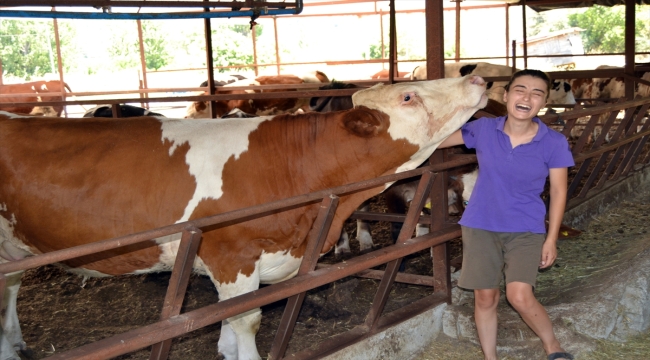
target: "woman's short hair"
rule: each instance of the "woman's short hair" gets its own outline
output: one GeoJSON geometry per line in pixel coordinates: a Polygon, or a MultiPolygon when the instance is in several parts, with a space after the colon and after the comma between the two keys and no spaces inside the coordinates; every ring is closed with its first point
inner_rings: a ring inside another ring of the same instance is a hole
{"type": "Polygon", "coordinates": [[[551,79],[548,74],[540,70],[532,69],[525,69],[515,72],[512,76],[505,88],[506,91],[509,91],[510,86],[518,77],[525,76],[531,76],[535,78],[538,78],[544,81],[547,85],[547,89],[546,100],[549,96],[552,83],[551,79]]]}

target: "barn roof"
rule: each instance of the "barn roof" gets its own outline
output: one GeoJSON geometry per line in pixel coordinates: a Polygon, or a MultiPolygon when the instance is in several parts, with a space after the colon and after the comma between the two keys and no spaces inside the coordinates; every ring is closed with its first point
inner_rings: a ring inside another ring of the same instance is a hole
{"type": "MultiPolygon", "coordinates": [[[[526,0],[525,4],[535,11],[539,12],[563,8],[573,8],[590,7],[594,5],[606,6],[609,7],[619,5],[625,5],[626,0],[526,0]]],[[[650,0],[634,0],[637,5],[650,5],[650,0]]],[[[505,0],[507,2],[514,5],[523,5],[525,1],[515,1],[513,2],[505,0]]]]}

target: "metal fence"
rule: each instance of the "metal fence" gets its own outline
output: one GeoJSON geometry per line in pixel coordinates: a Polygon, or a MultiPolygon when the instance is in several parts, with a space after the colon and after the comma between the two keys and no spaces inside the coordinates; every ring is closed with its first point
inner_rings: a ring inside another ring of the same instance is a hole
{"type": "MultiPolygon", "coordinates": [[[[167,235],[182,233],[181,243],[159,321],[148,325],[49,357],[49,359],[106,359],[152,346],[152,359],[166,359],[173,338],[256,308],[284,299],[288,300],[269,359],[289,358],[285,354],[301,305],[307,291],[343,278],[368,272],[372,268],[386,263],[385,270],[371,270],[382,278],[364,323],[311,348],[291,355],[291,359],[316,359],[332,353],[450,300],[451,292],[448,241],[460,237],[460,227],[449,220],[446,203],[447,172],[451,169],[476,162],[475,155],[452,154],[448,149],[434,152],[429,165],[414,170],[320,191],[134,234],[36,256],[0,265],[0,291],[4,291],[7,274],[147,241],[167,235]],[[223,227],[255,219],[269,214],[317,202],[321,202],[321,210],[314,224],[316,230],[308,240],[307,249],[297,276],[289,280],[182,314],[181,308],[203,227],[223,227]],[[396,243],[332,266],[317,266],[320,253],[338,204],[339,197],[399,180],[421,176],[416,195],[406,215],[361,213],[355,216],[373,220],[404,221],[396,243]],[[389,313],[383,313],[391,288],[395,280],[432,287],[430,295],[389,313]],[[417,275],[397,274],[403,257],[432,247],[433,275],[417,275]],[[431,225],[430,234],[411,238],[417,222],[431,225]],[[433,204],[430,216],[419,216],[428,198],[433,204]]],[[[587,198],[594,192],[630,175],[648,165],[650,150],[647,143],[650,133],[647,111],[650,106],[650,97],[545,115],[543,121],[569,137],[576,165],[571,172],[569,188],[569,208],[587,198]]]]}

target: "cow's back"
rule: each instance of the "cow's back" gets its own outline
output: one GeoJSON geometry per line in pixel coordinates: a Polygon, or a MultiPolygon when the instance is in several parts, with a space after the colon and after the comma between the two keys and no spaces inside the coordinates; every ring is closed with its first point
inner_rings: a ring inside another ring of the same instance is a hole
{"type": "MultiPolygon", "coordinates": [[[[128,121],[109,119],[72,120],[59,118],[8,118],[0,114],[0,179],[0,204],[0,216],[12,222],[13,236],[22,241],[35,252],[46,252],[150,229],[174,223],[182,217],[185,205],[194,194],[194,181],[185,162],[187,144],[181,145],[170,155],[170,143],[162,141],[160,122],[154,118],[142,117],[128,121]]],[[[158,262],[160,251],[155,245],[123,255],[120,260],[111,259],[92,264],[98,257],[80,259],[69,263],[109,274],[127,273],[147,268],[158,262]]]]}

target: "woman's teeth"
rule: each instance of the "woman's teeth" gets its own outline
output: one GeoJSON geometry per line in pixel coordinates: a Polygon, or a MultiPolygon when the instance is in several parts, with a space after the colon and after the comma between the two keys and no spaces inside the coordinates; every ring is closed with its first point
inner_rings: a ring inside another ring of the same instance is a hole
{"type": "Polygon", "coordinates": [[[517,103],[516,108],[523,111],[528,111],[532,108],[530,106],[519,104],[518,105],[517,103]]]}

